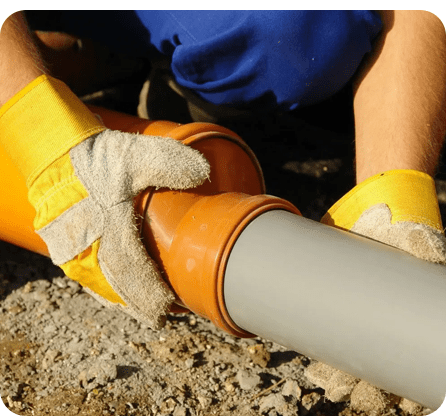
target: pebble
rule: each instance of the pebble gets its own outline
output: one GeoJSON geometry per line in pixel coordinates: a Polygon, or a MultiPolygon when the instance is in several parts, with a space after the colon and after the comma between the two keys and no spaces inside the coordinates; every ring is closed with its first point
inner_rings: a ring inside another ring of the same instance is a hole
{"type": "Polygon", "coordinates": [[[259,403],[259,407],[260,413],[271,410],[272,409],[276,410],[280,412],[287,408],[287,404],[284,398],[281,394],[277,393],[275,394],[270,394],[267,396],[262,398],[259,403]]]}
{"type": "Polygon", "coordinates": [[[250,390],[254,388],[259,384],[260,384],[261,380],[260,376],[255,374],[254,375],[249,373],[245,370],[240,370],[237,374],[236,379],[239,384],[241,389],[246,390],[250,390]]]}
{"type": "Polygon", "coordinates": [[[287,396],[292,396],[298,399],[300,398],[302,393],[301,389],[298,384],[297,381],[293,380],[287,380],[284,384],[282,390],[282,395],[287,396]]]}
{"type": "Polygon", "coordinates": [[[55,350],[49,349],[46,353],[42,361],[42,363],[41,365],[43,370],[47,370],[48,368],[52,366],[52,365],[55,361],[57,357],[61,356],[61,352],[57,350],[55,350]]]}
{"type": "Polygon", "coordinates": [[[35,301],[42,302],[48,299],[49,298],[49,294],[46,292],[42,290],[38,290],[38,291],[33,292],[33,297],[35,301]]]}
{"type": "Polygon", "coordinates": [[[160,408],[161,413],[172,413],[174,410],[177,404],[176,400],[174,398],[170,397],[169,397],[161,403],[160,408]]]}
{"type": "Polygon", "coordinates": [[[53,284],[57,285],[59,288],[64,289],[67,287],[67,278],[60,277],[56,277],[58,278],[53,279],[53,284]]]}
{"type": "Polygon", "coordinates": [[[187,409],[185,407],[181,406],[177,406],[174,411],[173,414],[173,416],[186,416],[187,414],[187,409]]]}
{"type": "Polygon", "coordinates": [[[270,354],[267,350],[263,344],[254,344],[256,345],[251,345],[247,347],[247,350],[253,363],[258,365],[263,368],[266,368],[270,360],[270,354]]]}
{"type": "Polygon", "coordinates": [[[22,403],[21,401],[17,401],[13,400],[13,398],[8,395],[6,398],[7,401],[9,406],[13,408],[20,408],[22,407],[22,403]]]}
{"type": "Polygon", "coordinates": [[[8,309],[8,312],[13,315],[15,315],[19,314],[24,311],[24,309],[23,307],[19,305],[15,305],[8,309]]]}
{"type": "Polygon", "coordinates": [[[321,398],[320,394],[316,392],[312,392],[303,396],[301,402],[303,407],[309,411],[314,406],[319,402],[321,398]]]}
{"type": "Polygon", "coordinates": [[[21,291],[25,294],[29,293],[33,290],[33,286],[31,281],[27,282],[23,288],[23,291],[21,291]]]}
{"type": "Polygon", "coordinates": [[[117,408],[119,404],[118,401],[112,401],[108,403],[108,407],[111,409],[115,409],[117,408]]]}
{"type": "Polygon", "coordinates": [[[43,331],[47,334],[55,333],[57,330],[57,328],[55,324],[50,324],[46,326],[45,327],[43,331]]]}
{"type": "Polygon", "coordinates": [[[197,398],[200,404],[203,409],[207,409],[211,404],[212,403],[212,399],[209,397],[202,395],[198,395],[198,397],[197,398]]]}
{"type": "Polygon", "coordinates": [[[194,364],[194,359],[190,358],[185,360],[185,367],[188,369],[192,368],[194,364]]]}
{"type": "Polygon", "coordinates": [[[115,380],[117,376],[117,368],[115,364],[104,362],[98,362],[88,369],[84,370],[79,373],[78,379],[81,387],[87,390],[91,390],[101,386],[103,386],[115,380]]]}

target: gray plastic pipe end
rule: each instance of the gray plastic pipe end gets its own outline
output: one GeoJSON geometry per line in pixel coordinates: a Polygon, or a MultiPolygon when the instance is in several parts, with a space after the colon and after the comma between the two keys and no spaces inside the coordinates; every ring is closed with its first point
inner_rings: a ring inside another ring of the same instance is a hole
{"type": "Polygon", "coordinates": [[[416,258],[406,253],[378,242],[330,227],[281,210],[274,210],[260,215],[247,226],[236,242],[230,255],[225,275],[224,292],[226,307],[233,321],[243,329],[326,363],[383,389],[436,410],[443,402],[446,391],[446,268],[416,258]]]}

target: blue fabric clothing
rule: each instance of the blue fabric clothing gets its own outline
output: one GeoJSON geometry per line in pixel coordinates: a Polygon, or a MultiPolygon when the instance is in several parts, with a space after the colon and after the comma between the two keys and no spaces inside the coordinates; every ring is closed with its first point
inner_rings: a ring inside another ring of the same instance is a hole
{"type": "Polygon", "coordinates": [[[61,11],[59,24],[72,33],[93,38],[107,44],[116,50],[149,57],[157,51],[171,58],[171,67],[177,82],[212,103],[265,111],[278,109],[286,111],[323,101],[339,91],[352,77],[364,56],[372,50],[372,43],[381,29],[382,23],[377,13],[370,11],[236,11],[61,11]]]}
{"type": "Polygon", "coordinates": [[[376,13],[368,11],[136,11],[138,17],[150,33],[150,42],[160,52],[172,58],[172,71],[178,83],[194,91],[204,99],[213,103],[262,110],[280,109],[285,111],[324,100],[340,90],[352,77],[365,54],[371,51],[373,40],[381,29],[381,20],[376,13]]]}

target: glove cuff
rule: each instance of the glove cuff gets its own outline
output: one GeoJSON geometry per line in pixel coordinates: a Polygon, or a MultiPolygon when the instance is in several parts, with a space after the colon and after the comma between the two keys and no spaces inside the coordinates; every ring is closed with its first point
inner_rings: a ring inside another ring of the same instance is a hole
{"type": "Polygon", "coordinates": [[[443,228],[434,181],[432,177],[425,173],[413,170],[392,170],[372,176],[355,187],[331,207],[321,220],[322,223],[344,229],[350,230],[364,211],[377,204],[387,204],[392,214],[391,224],[402,221],[425,224],[443,233],[443,228]]]}
{"type": "Polygon", "coordinates": [[[0,108],[0,142],[26,179],[28,188],[40,174],[44,170],[53,162],[85,139],[106,129],[101,123],[68,87],[61,81],[46,75],[42,75],[35,79],[0,108]]]}

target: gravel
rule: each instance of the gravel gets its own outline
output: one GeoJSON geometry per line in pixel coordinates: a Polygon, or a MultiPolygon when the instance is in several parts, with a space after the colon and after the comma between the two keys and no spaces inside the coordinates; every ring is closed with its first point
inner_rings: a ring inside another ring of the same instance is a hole
{"type": "Polygon", "coordinates": [[[294,415],[299,412],[298,391],[313,388],[303,376],[303,368],[310,362],[307,358],[271,342],[259,339],[236,339],[215,327],[205,319],[189,314],[170,315],[164,330],[154,332],[123,313],[108,310],[84,292],[78,284],[63,276],[45,277],[37,265],[45,265],[48,260],[0,242],[2,253],[8,252],[17,260],[0,262],[1,283],[7,293],[0,303],[0,363],[1,371],[0,394],[8,407],[18,414],[28,415],[59,414],[126,415],[171,414],[175,415],[226,414],[256,414],[261,408],[269,411],[276,406],[281,409],[279,414],[294,415]],[[15,285],[18,269],[34,277],[23,285],[15,285]],[[284,379],[287,383],[278,385],[266,397],[261,393],[284,379]]]}

